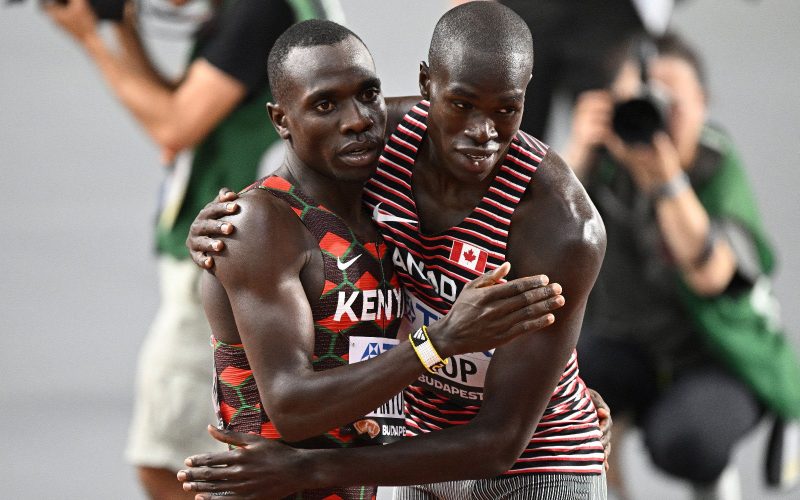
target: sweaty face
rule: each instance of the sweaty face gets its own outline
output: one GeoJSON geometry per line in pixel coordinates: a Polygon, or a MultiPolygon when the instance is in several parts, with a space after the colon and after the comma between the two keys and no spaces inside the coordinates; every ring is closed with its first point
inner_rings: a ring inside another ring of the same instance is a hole
{"type": "Polygon", "coordinates": [[[371,55],[363,44],[352,36],[332,46],[319,46],[296,48],[290,52],[285,63],[285,74],[289,82],[279,104],[284,111],[291,146],[300,160],[308,167],[334,180],[365,181],[373,173],[382,147],[386,124],[386,109],[371,55]]]}
{"type": "Polygon", "coordinates": [[[494,167],[502,158],[520,125],[526,87],[530,77],[530,67],[522,58],[512,55],[502,58],[489,54],[465,50],[430,68],[428,81],[422,78],[423,94],[427,94],[431,104],[429,112],[427,136],[437,162],[459,181],[472,183],[483,181],[494,171],[494,167]]]}

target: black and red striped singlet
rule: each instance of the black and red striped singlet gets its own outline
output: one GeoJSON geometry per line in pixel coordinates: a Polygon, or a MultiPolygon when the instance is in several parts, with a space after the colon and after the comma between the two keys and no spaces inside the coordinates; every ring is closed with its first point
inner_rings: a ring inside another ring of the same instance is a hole
{"type": "MultiPolygon", "coordinates": [[[[396,335],[403,312],[404,303],[398,279],[392,270],[391,259],[383,242],[361,243],[341,218],[280,177],[272,176],[253,184],[249,189],[264,189],[288,204],[318,242],[324,266],[325,284],[321,295],[312,308],[315,334],[312,364],[316,371],[325,370],[371,358],[397,345],[396,335]]],[[[266,438],[280,439],[280,435],[269,418],[269,409],[262,406],[254,377],[242,344],[227,344],[212,337],[214,353],[215,383],[214,392],[220,426],[242,432],[256,433],[266,438]]],[[[304,448],[335,448],[379,444],[396,440],[405,433],[402,395],[397,395],[375,411],[351,424],[332,429],[322,435],[291,445],[304,448]]],[[[309,500],[335,498],[346,500],[365,500],[376,497],[376,486],[354,486],[303,491],[290,498],[309,500]]]]}
{"type": "MultiPolygon", "coordinates": [[[[365,188],[365,199],[385,239],[393,246],[392,259],[406,293],[406,314],[414,328],[429,324],[447,313],[466,283],[505,262],[508,236],[512,215],[547,151],[547,145],[522,132],[517,133],[499,170],[482,200],[460,224],[432,236],[421,233],[411,185],[415,159],[426,130],[428,102],[422,101],[409,111],[391,136],[380,159],[378,170],[365,188]]],[[[579,377],[576,353],[573,351],[540,422],[527,447],[507,474],[542,473],[601,474],[604,460],[596,412],[583,382],[579,377]]],[[[425,373],[406,392],[406,425],[411,436],[467,423],[478,413],[483,396],[484,379],[493,351],[456,356],[437,375],[425,373]]]]}

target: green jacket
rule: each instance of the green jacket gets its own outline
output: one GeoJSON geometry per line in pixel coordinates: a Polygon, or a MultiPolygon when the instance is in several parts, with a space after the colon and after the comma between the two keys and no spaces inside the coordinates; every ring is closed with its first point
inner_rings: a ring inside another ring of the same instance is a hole
{"type": "Polygon", "coordinates": [[[722,161],[712,174],[703,179],[692,179],[693,186],[700,201],[712,219],[726,219],[735,221],[749,232],[756,247],[762,274],[749,289],[737,292],[727,292],[715,297],[702,297],[695,294],[684,283],[681,287],[681,298],[697,329],[702,333],[707,344],[741,379],[747,383],[770,410],[783,418],[800,418],[800,363],[779,322],[777,303],[771,293],[770,276],[775,266],[775,259],[764,232],[754,198],[739,159],[728,138],[713,129],[706,129],[706,139],[717,142],[722,153],[722,161]]]}

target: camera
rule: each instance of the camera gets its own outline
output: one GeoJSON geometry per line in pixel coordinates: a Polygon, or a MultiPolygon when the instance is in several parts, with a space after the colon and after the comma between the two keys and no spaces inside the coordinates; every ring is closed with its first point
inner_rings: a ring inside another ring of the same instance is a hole
{"type": "MultiPolygon", "coordinates": [[[[90,6],[98,19],[103,20],[118,22],[122,21],[125,2],[125,0],[89,0],[90,6]]],[[[59,4],[66,5],[70,0],[44,0],[47,1],[53,1],[59,4]]],[[[8,0],[8,4],[20,3],[25,0],[8,0]]]]}
{"type": "Polygon", "coordinates": [[[648,62],[657,52],[654,45],[647,43],[640,43],[637,48],[637,53],[640,70],[640,89],[638,95],[631,99],[615,104],[612,120],[612,127],[614,131],[626,144],[650,144],[655,133],[659,131],[665,131],[668,125],[669,113],[671,103],[668,95],[648,83],[648,62]]]}

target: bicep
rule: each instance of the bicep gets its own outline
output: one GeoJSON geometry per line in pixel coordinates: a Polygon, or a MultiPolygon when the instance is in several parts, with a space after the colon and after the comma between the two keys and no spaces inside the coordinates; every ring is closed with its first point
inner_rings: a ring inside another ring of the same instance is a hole
{"type": "Polygon", "coordinates": [[[225,289],[238,333],[246,352],[263,400],[266,404],[275,391],[300,370],[310,370],[314,343],[313,313],[300,275],[307,263],[308,245],[302,225],[292,211],[274,202],[271,211],[253,202],[253,197],[271,195],[251,192],[240,200],[242,214],[231,218],[239,228],[218,258],[215,273],[225,289]]]}

